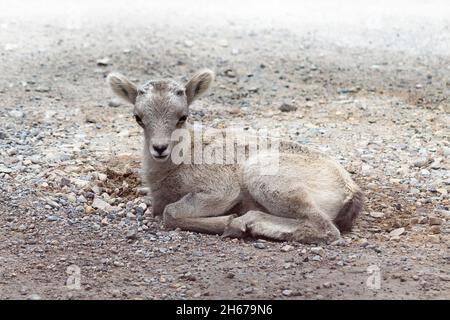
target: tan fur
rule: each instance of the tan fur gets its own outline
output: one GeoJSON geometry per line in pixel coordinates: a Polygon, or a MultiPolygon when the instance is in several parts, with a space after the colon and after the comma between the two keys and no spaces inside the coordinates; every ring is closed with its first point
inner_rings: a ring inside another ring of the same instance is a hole
{"type": "MultiPolygon", "coordinates": [[[[203,70],[194,75],[184,87],[172,81],[150,81],[139,89],[123,76],[115,74],[107,78],[114,92],[120,96],[135,104],[135,113],[142,121],[145,136],[144,155],[145,178],[150,188],[153,201],[153,215],[163,215],[166,227],[236,237],[248,236],[305,242],[335,241],[341,236],[338,227],[343,231],[349,230],[354,220],[362,208],[363,196],[361,191],[348,174],[337,162],[324,154],[296,144],[282,141],[280,145],[279,172],[275,175],[265,175],[261,173],[261,163],[269,164],[272,159],[270,153],[262,153],[249,158],[242,163],[226,165],[220,164],[174,164],[170,158],[164,161],[156,158],[152,146],[156,143],[168,143],[169,153],[173,146],[169,141],[170,135],[176,128],[183,127],[193,133],[193,129],[186,123],[177,122],[180,116],[187,113],[190,104],[208,89],[214,77],[213,71],[203,70]],[[186,94],[180,95],[180,90],[186,94]]],[[[191,141],[192,155],[196,152],[191,141]]]]}

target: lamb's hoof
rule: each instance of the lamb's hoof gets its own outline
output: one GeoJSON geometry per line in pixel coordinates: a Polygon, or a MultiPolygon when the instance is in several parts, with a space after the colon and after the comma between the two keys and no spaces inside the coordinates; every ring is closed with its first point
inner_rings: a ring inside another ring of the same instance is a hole
{"type": "Polygon", "coordinates": [[[241,224],[238,220],[234,219],[229,223],[229,224],[224,231],[222,235],[223,238],[242,238],[245,236],[247,229],[246,231],[246,226],[241,224]]]}

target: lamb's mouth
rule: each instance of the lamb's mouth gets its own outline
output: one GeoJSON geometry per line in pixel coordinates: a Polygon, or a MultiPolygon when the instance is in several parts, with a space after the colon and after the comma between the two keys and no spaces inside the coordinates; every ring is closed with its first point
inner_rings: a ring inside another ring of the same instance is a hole
{"type": "Polygon", "coordinates": [[[166,160],[169,156],[170,155],[159,155],[155,156],[157,155],[152,155],[155,160],[160,161],[166,160]]]}

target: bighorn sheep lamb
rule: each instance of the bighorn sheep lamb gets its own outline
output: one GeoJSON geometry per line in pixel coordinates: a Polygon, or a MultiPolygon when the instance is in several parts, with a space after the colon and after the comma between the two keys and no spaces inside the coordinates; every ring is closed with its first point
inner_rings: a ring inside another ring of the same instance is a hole
{"type": "Polygon", "coordinates": [[[340,231],[349,231],[363,204],[363,193],[350,176],[338,163],[323,153],[289,142],[280,142],[276,174],[265,174],[261,167],[272,161],[270,152],[261,152],[239,163],[226,164],[206,163],[176,163],[170,158],[175,145],[171,135],[179,128],[193,133],[193,127],[188,124],[189,105],[209,88],[214,78],[214,73],[209,70],[200,70],[184,85],[171,80],[149,81],[138,87],[121,74],[113,73],[107,76],[107,80],[115,94],[134,105],[134,117],[143,130],[145,139],[144,158],[145,179],[151,192],[153,215],[163,215],[165,227],[234,237],[253,236],[285,241],[316,242],[331,242],[340,238],[340,231]]]}

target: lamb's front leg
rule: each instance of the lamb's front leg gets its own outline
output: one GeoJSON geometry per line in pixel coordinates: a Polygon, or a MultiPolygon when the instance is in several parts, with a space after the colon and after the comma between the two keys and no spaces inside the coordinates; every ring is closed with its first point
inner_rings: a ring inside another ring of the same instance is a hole
{"type": "Polygon", "coordinates": [[[234,215],[223,215],[239,202],[239,192],[231,192],[227,194],[209,193],[189,193],[178,201],[167,205],[163,213],[164,223],[167,228],[179,228],[183,230],[205,233],[216,234],[222,234],[234,217],[234,215]]]}

